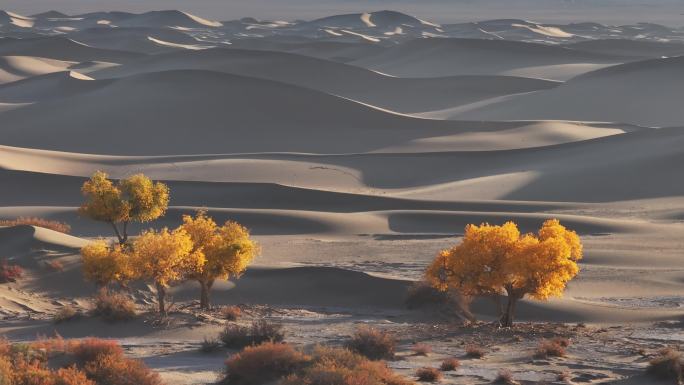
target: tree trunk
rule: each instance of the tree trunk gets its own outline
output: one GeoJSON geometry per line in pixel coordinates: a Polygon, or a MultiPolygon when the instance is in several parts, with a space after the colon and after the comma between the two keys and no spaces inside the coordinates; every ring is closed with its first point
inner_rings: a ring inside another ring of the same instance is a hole
{"type": "Polygon", "coordinates": [[[200,284],[201,288],[200,307],[202,309],[207,309],[207,310],[211,308],[210,299],[210,292],[214,283],[213,279],[208,280],[197,280],[200,284]]]}
{"type": "Polygon", "coordinates": [[[127,222],[123,222],[123,227],[122,236],[121,245],[125,245],[128,240],[128,234],[127,230],[128,222],[126,221],[127,222]]]}
{"type": "Polygon", "coordinates": [[[117,226],[114,222],[110,222],[111,225],[114,230],[116,236],[120,245],[124,245],[125,243],[125,241],[120,232],[117,226]]]}
{"type": "Polygon", "coordinates": [[[167,312],[165,300],[166,296],[166,288],[162,285],[158,283],[157,282],[156,286],[159,310],[160,315],[164,317],[167,316],[167,312]]]}
{"type": "Polygon", "coordinates": [[[508,300],[505,311],[500,320],[501,327],[513,327],[513,322],[515,310],[516,305],[519,298],[512,294],[508,294],[508,300]]]}

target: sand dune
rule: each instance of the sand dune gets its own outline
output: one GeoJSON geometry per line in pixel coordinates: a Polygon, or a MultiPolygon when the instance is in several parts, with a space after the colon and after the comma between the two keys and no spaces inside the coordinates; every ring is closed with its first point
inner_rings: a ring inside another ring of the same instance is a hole
{"type": "Polygon", "coordinates": [[[0,56],[0,84],[12,82],[34,76],[57,72],[64,71],[69,67],[71,63],[62,61],[24,56],[0,56]]]}
{"type": "Polygon", "coordinates": [[[600,39],[598,40],[590,40],[566,45],[569,47],[578,50],[589,52],[600,53],[641,58],[659,58],[665,56],[681,56],[684,52],[684,45],[680,42],[670,42],[648,41],[621,39],[600,39]]]}
{"type": "Polygon", "coordinates": [[[167,10],[163,11],[152,11],[126,18],[116,23],[118,26],[127,27],[183,27],[187,28],[200,27],[219,27],[223,25],[219,22],[203,19],[197,16],[185,12],[174,10],[167,10]]]}
{"type": "Polygon", "coordinates": [[[565,80],[584,72],[612,64],[624,62],[625,58],[604,54],[583,52],[555,46],[511,41],[472,39],[434,39],[416,39],[387,49],[382,53],[355,61],[354,64],[396,76],[409,77],[426,77],[464,75],[493,75],[500,74],[515,75],[522,72],[529,67],[535,67],[535,77],[558,80],[565,80]]]}
{"type": "Polygon", "coordinates": [[[103,27],[95,27],[68,34],[69,38],[96,48],[151,54],[175,51],[181,48],[155,43],[152,39],[180,45],[191,45],[199,43],[195,39],[185,33],[167,28],[139,27],[119,27],[115,28],[103,27]]]}
{"type": "Polygon", "coordinates": [[[30,103],[69,97],[75,95],[95,90],[102,87],[111,82],[104,80],[95,80],[77,72],[73,71],[66,71],[37,76],[7,84],[0,85],[0,103],[30,103]]]}
{"type": "Polygon", "coordinates": [[[678,106],[684,92],[684,57],[675,57],[630,63],[588,73],[572,80],[555,89],[507,98],[495,103],[453,114],[450,118],[479,120],[483,119],[567,119],[571,117],[577,120],[622,122],[650,126],[672,126],[684,124],[684,114],[678,106]]]}
{"type": "Polygon", "coordinates": [[[534,79],[498,76],[464,76],[441,78],[419,78],[413,79],[389,77],[364,69],[348,65],[287,53],[247,50],[225,49],[212,49],[199,52],[181,52],[163,55],[156,55],[122,66],[103,70],[93,75],[99,78],[119,77],[160,71],[184,69],[208,70],[267,79],[314,89],[396,111],[408,113],[424,111],[430,109],[451,107],[502,95],[525,92],[555,87],[558,83],[534,79]]]}
{"type": "Polygon", "coordinates": [[[43,37],[28,39],[4,39],[0,40],[0,55],[5,56],[27,56],[78,62],[87,61],[99,61],[106,62],[121,63],[141,57],[142,54],[124,51],[110,50],[91,47],[62,36],[54,36],[52,37],[43,37]]]}

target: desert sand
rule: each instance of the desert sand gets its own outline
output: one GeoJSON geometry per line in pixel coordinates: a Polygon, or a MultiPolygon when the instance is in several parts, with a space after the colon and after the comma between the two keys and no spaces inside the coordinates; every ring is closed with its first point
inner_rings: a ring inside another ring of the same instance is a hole
{"type": "MultiPolygon", "coordinates": [[[[281,322],[294,344],[339,343],[361,323],[397,332],[402,358],[389,366],[410,377],[418,366],[437,366],[445,356],[463,356],[464,344],[473,340],[486,345],[492,353],[482,360],[464,360],[462,368],[442,381],[449,384],[490,384],[499,369],[509,368],[523,384],[552,381],[559,372],[571,370],[573,383],[655,384],[643,374],[649,352],[684,341],[681,324],[684,283],[684,184],[679,166],[684,162],[684,56],[684,31],[651,24],[612,26],[590,23],[552,25],[512,19],[443,25],[391,11],[338,15],[310,21],[210,20],[179,11],[157,11],[140,14],[108,11],[68,16],[55,11],[28,16],[0,12],[0,220],[28,216],[66,222],[73,228],[70,235],[32,226],[0,227],[0,255],[20,265],[27,273],[18,283],[0,284],[0,332],[10,340],[25,341],[56,332],[67,338],[94,336],[119,339],[130,355],[141,358],[172,385],[212,383],[220,375],[227,352],[206,356],[197,351],[202,339],[216,335],[225,322],[214,312],[198,312],[194,282],[174,287],[171,294],[176,305],[170,324],[162,328],[143,316],[123,326],[90,318],[54,325],[51,317],[64,304],[87,310],[96,286],[83,280],[79,248],[96,238],[112,236],[109,226],[77,215],[81,184],[98,169],[120,179],[140,172],[169,184],[171,204],[163,219],[130,228],[133,233],[149,227],[178,226],[181,216],[204,207],[217,221],[236,220],[249,228],[264,250],[240,281],[216,283],[214,305],[238,304],[246,315],[241,322],[262,318],[281,322]],[[579,233],[586,250],[579,275],[561,298],[543,302],[525,299],[518,310],[519,329],[503,330],[490,326],[496,310],[488,300],[475,301],[472,310],[484,323],[467,329],[442,311],[406,309],[406,291],[440,250],[457,243],[466,224],[517,222],[526,233],[552,217],[579,233]],[[563,335],[573,340],[568,357],[541,361],[529,358],[540,337],[563,335]],[[414,357],[407,351],[415,341],[434,346],[429,357],[414,357]],[[64,271],[49,270],[48,261],[60,261],[64,271]]],[[[154,306],[153,288],[140,284],[133,291],[141,310],[154,306]]]]}

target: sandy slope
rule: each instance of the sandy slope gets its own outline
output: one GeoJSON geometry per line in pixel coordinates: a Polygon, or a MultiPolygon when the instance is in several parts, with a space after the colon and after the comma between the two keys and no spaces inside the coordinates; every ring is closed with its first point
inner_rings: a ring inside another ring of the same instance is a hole
{"type": "Polygon", "coordinates": [[[66,70],[71,63],[55,60],[26,56],[2,56],[0,59],[0,84],[12,82],[34,76],[57,72],[66,70]]]}
{"type": "Polygon", "coordinates": [[[15,39],[9,38],[0,40],[0,55],[7,56],[28,56],[61,60],[78,62],[87,61],[97,61],[118,63],[122,63],[142,56],[142,54],[124,51],[112,50],[91,47],[62,36],[52,36],[50,37],[41,37],[29,39],[15,39]]]}
{"type": "Polygon", "coordinates": [[[684,124],[684,114],[678,106],[683,94],[684,57],[675,57],[637,62],[607,68],[582,75],[552,90],[506,98],[483,106],[478,106],[455,113],[450,117],[460,119],[566,119],[571,117],[582,120],[615,121],[650,126],[672,126],[684,124]]]}

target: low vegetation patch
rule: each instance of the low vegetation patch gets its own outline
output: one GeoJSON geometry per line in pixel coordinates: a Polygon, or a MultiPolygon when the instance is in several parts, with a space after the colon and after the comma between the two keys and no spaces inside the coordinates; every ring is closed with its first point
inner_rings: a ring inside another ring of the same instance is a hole
{"type": "Polygon", "coordinates": [[[51,260],[46,262],[46,266],[51,270],[57,272],[63,272],[64,270],[64,266],[60,261],[56,260],[51,260]]]}
{"type": "Polygon", "coordinates": [[[411,349],[414,355],[419,356],[428,356],[431,352],[432,354],[432,347],[426,344],[420,343],[413,345],[411,349]]]}
{"type": "Polygon", "coordinates": [[[220,312],[222,317],[226,320],[229,321],[234,321],[238,320],[241,315],[242,311],[241,310],[238,306],[228,306],[221,308],[220,312]]]}
{"type": "Polygon", "coordinates": [[[460,362],[458,359],[454,358],[448,358],[443,361],[440,366],[440,370],[445,371],[455,371],[459,366],[460,368],[460,362]]]}
{"type": "Polygon", "coordinates": [[[71,227],[67,224],[62,222],[36,217],[20,217],[15,219],[9,220],[0,220],[0,226],[10,226],[27,225],[45,228],[59,232],[67,234],[71,233],[71,227]]]}
{"type": "Polygon", "coordinates": [[[125,357],[122,349],[116,342],[98,339],[88,339],[80,341],[69,341],[58,337],[27,344],[11,344],[5,341],[0,343],[0,384],[17,385],[163,385],[160,377],[140,361],[125,357]]]}
{"type": "Polygon", "coordinates": [[[658,356],[651,360],[647,368],[647,373],[660,379],[667,380],[671,380],[675,383],[682,383],[684,380],[684,354],[674,349],[669,348],[661,350],[658,354],[658,356]]]}
{"type": "Polygon", "coordinates": [[[204,339],[200,346],[200,351],[203,353],[214,353],[220,350],[222,346],[222,343],[219,339],[215,338],[207,339],[209,338],[204,338],[204,339]]]}
{"type": "Polygon", "coordinates": [[[60,308],[55,314],[53,318],[53,322],[58,323],[66,322],[80,318],[82,315],[77,309],[69,305],[67,305],[60,308]]]}
{"type": "Polygon", "coordinates": [[[263,384],[294,385],[376,385],[415,385],[412,381],[393,373],[382,361],[371,361],[366,357],[343,348],[316,347],[311,354],[305,354],[287,344],[275,344],[270,342],[261,345],[245,348],[245,350],[229,359],[226,363],[226,375],[222,383],[229,385],[242,385],[246,384],[255,385],[263,384]]]}
{"type": "Polygon", "coordinates": [[[118,322],[131,320],[136,317],[136,310],[135,303],[127,296],[121,293],[112,292],[106,289],[101,289],[96,295],[94,299],[94,307],[92,311],[93,315],[102,317],[105,320],[109,322],[118,322]]]}
{"type": "Polygon", "coordinates": [[[390,333],[369,327],[359,327],[354,333],[351,338],[345,345],[350,350],[360,354],[372,360],[393,359],[395,355],[396,343],[395,337],[390,333]]]}
{"type": "Polygon", "coordinates": [[[560,357],[564,357],[566,354],[566,349],[570,344],[569,339],[560,337],[550,339],[545,339],[540,342],[537,347],[534,356],[536,358],[560,357]]]}
{"type": "Polygon", "coordinates": [[[466,346],[466,356],[470,358],[475,358],[479,359],[484,357],[486,355],[486,351],[484,348],[479,345],[474,344],[470,344],[466,346]]]}
{"type": "Polygon", "coordinates": [[[12,264],[5,258],[0,261],[0,283],[6,283],[15,282],[22,277],[23,271],[18,265],[12,264]]]}
{"type": "Polygon", "coordinates": [[[219,338],[227,348],[237,349],[260,344],[266,342],[278,343],[284,341],[284,335],[281,325],[263,320],[258,320],[247,326],[243,326],[235,324],[229,324],[225,326],[224,330],[220,333],[219,338]]]}
{"type": "Polygon", "coordinates": [[[438,382],[443,378],[443,374],[438,369],[430,367],[423,367],[416,370],[416,376],[420,382],[438,382]]]}
{"type": "Polygon", "coordinates": [[[511,371],[507,369],[503,369],[498,372],[498,373],[493,383],[495,384],[508,385],[514,385],[519,384],[513,379],[513,375],[511,371]]]}

